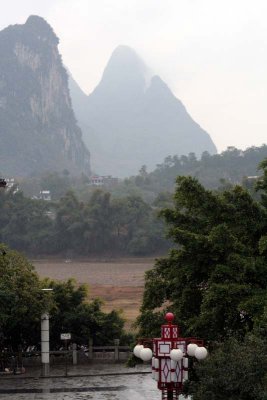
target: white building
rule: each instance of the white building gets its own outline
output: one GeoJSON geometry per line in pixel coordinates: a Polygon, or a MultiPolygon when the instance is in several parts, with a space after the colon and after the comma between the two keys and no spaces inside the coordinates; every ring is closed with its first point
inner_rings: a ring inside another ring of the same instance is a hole
{"type": "Polygon", "coordinates": [[[49,190],[43,190],[41,191],[40,192],[40,199],[47,201],[51,201],[51,194],[49,190]]]}

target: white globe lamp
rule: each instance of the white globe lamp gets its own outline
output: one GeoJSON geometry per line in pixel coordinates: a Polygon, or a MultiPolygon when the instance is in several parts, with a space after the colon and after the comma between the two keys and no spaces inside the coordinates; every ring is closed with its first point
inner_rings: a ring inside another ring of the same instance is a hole
{"type": "Polygon", "coordinates": [[[187,347],[187,354],[190,356],[194,356],[195,354],[196,349],[198,348],[197,344],[193,343],[190,343],[187,347]]]}
{"type": "Polygon", "coordinates": [[[170,356],[171,360],[178,362],[179,361],[183,358],[183,352],[179,349],[172,349],[170,353],[170,356]]]}
{"type": "Polygon", "coordinates": [[[143,348],[142,350],[141,348],[139,355],[140,353],[140,358],[144,361],[150,361],[152,358],[153,354],[151,349],[149,348],[143,348]]]}
{"type": "Polygon", "coordinates": [[[145,347],[142,345],[136,345],[133,350],[134,355],[139,358],[140,358],[140,351],[145,347]]]}
{"type": "Polygon", "coordinates": [[[208,353],[207,349],[204,347],[198,347],[195,351],[195,357],[199,360],[203,360],[207,357],[208,353]]]}

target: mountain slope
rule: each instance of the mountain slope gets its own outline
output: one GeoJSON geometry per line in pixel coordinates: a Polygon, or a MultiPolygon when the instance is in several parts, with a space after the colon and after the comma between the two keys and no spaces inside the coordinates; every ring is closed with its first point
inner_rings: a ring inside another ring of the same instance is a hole
{"type": "Polygon", "coordinates": [[[0,170],[3,174],[21,176],[35,175],[47,170],[61,171],[66,169],[75,174],[82,172],[90,173],[90,154],[82,140],[82,133],[76,122],[71,103],[68,86],[68,77],[57,48],[58,40],[52,29],[45,20],[37,16],[30,16],[24,25],[10,26],[0,32],[0,138],[1,142],[0,151],[0,170]]]}
{"type": "Polygon", "coordinates": [[[143,164],[147,165],[150,169],[167,156],[177,154],[181,155],[194,152],[199,156],[205,151],[216,154],[216,148],[210,137],[190,116],[181,102],[172,93],[166,84],[157,76],[150,78],[149,71],[143,62],[131,48],[124,46],[119,46],[113,53],[104,71],[103,76],[99,84],[95,89],[81,105],[81,94],[77,98],[77,92],[71,91],[74,109],[81,125],[90,125],[91,129],[84,131],[84,141],[90,145],[93,169],[102,174],[109,174],[122,177],[129,175],[136,174],[143,164]]]}

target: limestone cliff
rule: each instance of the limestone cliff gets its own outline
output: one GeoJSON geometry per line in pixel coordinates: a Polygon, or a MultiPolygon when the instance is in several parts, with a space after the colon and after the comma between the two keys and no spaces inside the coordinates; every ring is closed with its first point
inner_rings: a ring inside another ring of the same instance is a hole
{"type": "Polygon", "coordinates": [[[90,154],[82,140],[82,133],[76,122],[68,89],[68,76],[62,62],[58,49],[58,38],[45,20],[37,16],[30,16],[24,25],[18,25],[10,26],[0,32],[0,169],[1,173],[10,175],[23,176],[39,174],[46,170],[57,171],[67,169],[75,175],[81,172],[90,173],[90,154]]]}

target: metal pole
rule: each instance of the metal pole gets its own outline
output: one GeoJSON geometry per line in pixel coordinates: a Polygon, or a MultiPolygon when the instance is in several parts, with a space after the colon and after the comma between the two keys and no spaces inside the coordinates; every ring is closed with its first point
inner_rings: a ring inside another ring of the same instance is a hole
{"type": "Polygon", "coordinates": [[[67,364],[67,360],[68,362],[67,358],[68,354],[67,353],[68,348],[67,350],[67,340],[65,340],[65,376],[69,375],[68,374],[68,372],[67,367],[68,369],[67,364]]]}
{"type": "Polygon", "coordinates": [[[93,339],[91,338],[89,338],[89,343],[88,354],[88,358],[89,360],[93,360],[93,339]]]}
{"type": "Polygon", "coordinates": [[[77,344],[75,343],[73,343],[72,347],[72,351],[73,365],[77,365],[77,344]]]}
{"type": "Polygon", "coordinates": [[[167,399],[169,400],[173,400],[173,391],[171,390],[172,391],[168,391],[168,395],[167,399]]]}
{"type": "Polygon", "coordinates": [[[120,339],[114,339],[114,346],[115,344],[114,353],[114,358],[116,362],[119,361],[119,349],[120,339]]]}
{"type": "Polygon", "coordinates": [[[42,371],[42,375],[44,376],[48,376],[49,374],[50,359],[49,358],[49,314],[47,313],[43,313],[41,317],[41,353],[42,371]]]}

